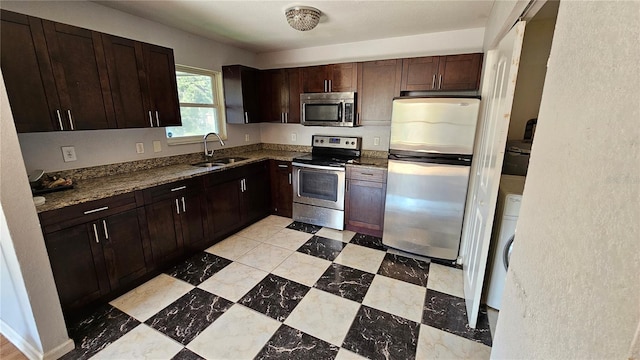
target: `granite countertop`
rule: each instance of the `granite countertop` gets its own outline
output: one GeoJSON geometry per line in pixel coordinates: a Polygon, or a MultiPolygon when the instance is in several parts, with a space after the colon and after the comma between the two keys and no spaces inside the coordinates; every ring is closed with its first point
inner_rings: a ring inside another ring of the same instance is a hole
{"type": "MultiPolygon", "coordinates": [[[[222,155],[215,158],[232,156],[245,157],[249,159],[229,164],[221,168],[214,168],[198,167],[191,165],[194,161],[185,163],[158,167],[150,169],[134,171],[113,175],[106,175],[93,178],[76,180],[73,189],[43,195],[46,200],[45,204],[35,207],[38,213],[59,209],[64,207],[101,199],[113,196],[199,176],[224,171],[228,169],[270,159],[284,161],[292,161],[292,159],[307,154],[303,152],[263,149],[259,150],[222,155]]],[[[387,159],[362,156],[359,162],[349,165],[371,168],[387,168],[387,159]]]]}

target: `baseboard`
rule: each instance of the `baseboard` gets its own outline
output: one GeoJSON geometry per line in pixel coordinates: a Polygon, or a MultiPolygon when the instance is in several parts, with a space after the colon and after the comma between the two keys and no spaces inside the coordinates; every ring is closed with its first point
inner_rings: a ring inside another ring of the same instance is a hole
{"type": "Polygon", "coordinates": [[[75,348],[73,341],[69,339],[50,351],[44,354],[27,341],[11,327],[0,319],[0,333],[8,340],[30,360],[56,360],[75,348]]]}

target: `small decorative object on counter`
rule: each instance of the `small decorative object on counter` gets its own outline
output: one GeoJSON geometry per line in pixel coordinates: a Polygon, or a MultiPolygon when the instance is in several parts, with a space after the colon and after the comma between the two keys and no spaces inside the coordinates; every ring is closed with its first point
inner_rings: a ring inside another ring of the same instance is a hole
{"type": "Polygon", "coordinates": [[[71,178],[67,178],[67,179],[53,175],[48,175],[41,177],[39,181],[31,183],[32,187],[32,193],[35,195],[65,190],[73,188],[73,181],[71,178]]]}

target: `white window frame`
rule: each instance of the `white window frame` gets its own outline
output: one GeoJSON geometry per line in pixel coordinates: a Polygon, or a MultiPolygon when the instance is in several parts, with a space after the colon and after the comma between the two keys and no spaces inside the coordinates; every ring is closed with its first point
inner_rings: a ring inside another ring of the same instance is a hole
{"type": "MultiPolygon", "coordinates": [[[[217,113],[217,126],[219,130],[218,134],[223,140],[227,140],[227,133],[224,100],[222,73],[218,71],[203,69],[182,65],[176,64],[176,71],[178,71],[201,75],[210,76],[214,85],[213,94],[214,102],[213,106],[208,104],[179,103],[179,107],[201,107],[214,108],[217,113]]],[[[177,137],[166,137],[167,143],[169,145],[176,145],[197,143],[201,143],[205,134],[204,132],[202,135],[177,137]]]]}

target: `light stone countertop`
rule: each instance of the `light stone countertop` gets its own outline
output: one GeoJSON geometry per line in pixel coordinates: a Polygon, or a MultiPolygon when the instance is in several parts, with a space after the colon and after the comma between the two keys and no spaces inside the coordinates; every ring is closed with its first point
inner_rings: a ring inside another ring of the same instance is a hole
{"type": "MultiPolygon", "coordinates": [[[[104,176],[76,181],[73,189],[41,195],[46,199],[45,204],[35,207],[38,213],[54,210],[69,206],[106,198],[113,196],[195,177],[224,171],[228,169],[270,159],[284,161],[290,161],[294,158],[304,155],[304,152],[273,150],[263,150],[240,152],[231,156],[245,157],[249,159],[226,165],[221,168],[214,169],[194,166],[189,163],[165,166],[144,170],[134,171],[121,174],[104,176]]],[[[387,159],[364,157],[360,157],[360,164],[350,165],[378,168],[387,168],[387,159]]]]}

